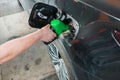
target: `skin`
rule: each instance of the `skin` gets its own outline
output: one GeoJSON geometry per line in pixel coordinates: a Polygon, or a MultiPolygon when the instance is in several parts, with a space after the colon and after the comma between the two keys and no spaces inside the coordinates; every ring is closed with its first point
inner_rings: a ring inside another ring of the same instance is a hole
{"type": "Polygon", "coordinates": [[[0,64],[4,63],[10,60],[20,54],[31,46],[35,43],[41,40],[41,41],[48,42],[53,40],[56,36],[56,34],[51,31],[50,28],[49,24],[45,26],[37,31],[22,37],[8,41],[9,42],[4,43],[1,45],[0,46],[0,64]]]}

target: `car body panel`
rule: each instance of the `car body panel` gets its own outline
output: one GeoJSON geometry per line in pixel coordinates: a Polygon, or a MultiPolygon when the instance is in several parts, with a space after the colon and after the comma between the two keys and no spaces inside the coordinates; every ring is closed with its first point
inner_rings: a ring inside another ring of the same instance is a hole
{"type": "MultiPolygon", "coordinates": [[[[35,2],[33,2],[34,5],[35,3],[36,2],[44,2],[47,4],[52,5],[56,7],[61,10],[63,10],[70,16],[78,22],[79,28],[75,28],[75,26],[73,26],[78,33],[76,35],[75,32],[68,33],[70,32],[63,33],[56,41],[53,42],[54,46],[55,45],[64,61],[65,61],[68,72],[68,73],[70,76],[70,80],[120,80],[119,73],[120,75],[120,54],[119,56],[120,50],[120,36],[119,32],[120,28],[120,7],[119,5],[120,1],[116,0],[102,0],[98,1],[94,0],[45,0],[34,0],[35,2]],[[72,34],[73,36],[70,35],[72,34]]],[[[29,0],[32,1],[33,0],[29,0]]]]}

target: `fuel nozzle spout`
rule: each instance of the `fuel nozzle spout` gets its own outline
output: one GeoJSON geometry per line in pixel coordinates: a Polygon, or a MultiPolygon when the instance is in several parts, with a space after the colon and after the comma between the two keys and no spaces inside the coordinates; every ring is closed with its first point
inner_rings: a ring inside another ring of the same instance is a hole
{"type": "Polygon", "coordinates": [[[50,24],[51,28],[56,34],[58,36],[62,33],[67,30],[69,30],[70,26],[69,28],[69,25],[65,24],[60,20],[59,19],[55,19],[51,21],[50,24]]]}

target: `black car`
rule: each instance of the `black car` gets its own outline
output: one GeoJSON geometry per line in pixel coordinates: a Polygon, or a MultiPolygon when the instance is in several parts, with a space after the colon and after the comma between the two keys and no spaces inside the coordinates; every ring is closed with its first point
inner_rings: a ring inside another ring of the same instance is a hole
{"type": "Polygon", "coordinates": [[[55,7],[61,11],[65,12],[67,16],[68,19],[69,17],[72,21],[69,25],[73,27],[69,30],[65,32],[56,40],[48,45],[48,48],[51,59],[54,67],[58,76],[59,80],[120,80],[120,75],[119,77],[120,71],[120,1],[118,0],[19,0],[21,3],[24,9],[30,14],[32,8],[35,3],[41,2],[55,7]]]}

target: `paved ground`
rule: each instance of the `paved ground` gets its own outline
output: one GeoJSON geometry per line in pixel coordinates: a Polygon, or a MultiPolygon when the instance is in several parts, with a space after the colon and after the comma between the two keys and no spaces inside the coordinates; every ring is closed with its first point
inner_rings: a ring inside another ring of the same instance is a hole
{"type": "MultiPolygon", "coordinates": [[[[39,42],[35,44],[30,48],[15,58],[4,64],[0,65],[0,80],[58,80],[55,73],[54,68],[52,66],[49,55],[48,54],[47,47],[41,42],[39,42]]],[[[32,32],[36,31],[36,29],[32,29],[28,24],[28,17],[27,15],[19,5],[16,0],[1,0],[0,5],[0,39],[0,44],[1,44],[9,40],[19,37],[23,36],[32,32]]]]}
{"type": "Polygon", "coordinates": [[[0,0],[0,16],[5,16],[11,14],[17,13],[23,11],[23,9],[20,5],[17,0],[0,0]]]}

